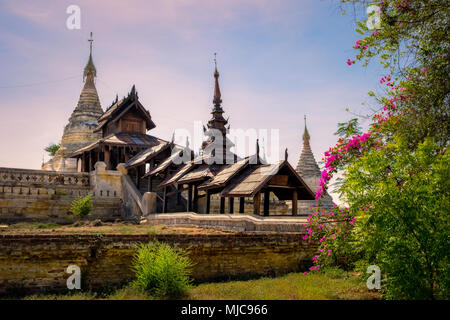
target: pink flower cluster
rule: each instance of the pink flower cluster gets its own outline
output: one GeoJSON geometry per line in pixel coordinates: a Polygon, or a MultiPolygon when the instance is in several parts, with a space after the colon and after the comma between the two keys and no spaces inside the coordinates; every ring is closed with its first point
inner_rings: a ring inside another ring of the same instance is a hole
{"type": "Polygon", "coordinates": [[[316,192],[315,198],[317,202],[325,193],[327,184],[331,178],[331,176],[334,171],[338,161],[344,157],[342,153],[347,153],[354,150],[359,150],[362,146],[371,136],[371,132],[368,132],[361,135],[359,134],[353,137],[348,141],[346,145],[342,146],[338,151],[341,152],[333,153],[325,152],[325,169],[321,172],[321,177],[318,183],[320,187],[316,192]]]}
{"type": "Polygon", "coordinates": [[[311,271],[317,271],[319,269],[320,265],[315,265],[317,266],[313,266],[308,269],[311,271]]]}
{"type": "Polygon", "coordinates": [[[355,225],[356,218],[351,215],[349,208],[345,207],[340,208],[336,205],[329,209],[320,209],[320,206],[317,205],[312,208],[313,212],[308,218],[308,224],[304,224],[307,228],[307,234],[304,235],[303,240],[308,239],[308,243],[316,239],[319,245],[318,251],[312,258],[313,266],[309,268],[309,271],[316,271],[321,267],[326,260],[332,258],[334,250],[333,242],[339,239],[345,240],[352,227],[355,225]]]}
{"type": "Polygon", "coordinates": [[[348,59],[346,63],[347,63],[348,66],[350,66],[355,63],[355,60],[352,60],[348,59]]]}
{"type": "Polygon", "coordinates": [[[372,133],[368,132],[361,135],[359,134],[351,138],[347,144],[344,148],[347,151],[352,148],[360,148],[362,144],[368,140],[371,134],[372,133]]]}
{"type": "Polygon", "coordinates": [[[380,80],[380,84],[382,84],[386,82],[387,87],[388,86],[391,85],[391,75],[389,75],[382,77],[380,80]]]}
{"type": "Polygon", "coordinates": [[[353,48],[357,49],[359,48],[365,50],[367,50],[369,47],[370,46],[366,44],[366,45],[361,44],[361,40],[357,40],[353,48]]]}
{"type": "Polygon", "coordinates": [[[398,4],[397,4],[396,8],[399,9],[397,8],[401,8],[405,10],[408,9],[409,5],[407,0],[404,0],[402,1],[398,4]]]}

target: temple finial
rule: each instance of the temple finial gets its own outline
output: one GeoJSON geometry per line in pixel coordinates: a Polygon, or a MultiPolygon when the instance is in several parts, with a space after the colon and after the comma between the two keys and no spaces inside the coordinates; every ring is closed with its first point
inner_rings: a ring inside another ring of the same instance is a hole
{"type": "Polygon", "coordinates": [[[91,31],[90,35],[90,39],[89,37],[88,42],[90,42],[90,53],[88,62],[85,67],[84,69],[83,78],[83,82],[88,76],[88,80],[93,82],[93,78],[96,77],[96,69],[94,63],[93,64],[92,53],[93,37],[92,38],[93,34],[91,31]]]}
{"type": "Polygon", "coordinates": [[[217,53],[214,53],[214,57],[215,69],[217,72],[217,53]]]}
{"type": "Polygon", "coordinates": [[[214,98],[213,100],[214,106],[220,107],[220,106],[222,102],[221,98],[221,94],[219,84],[218,77],[219,79],[219,73],[217,67],[217,61],[216,57],[217,53],[214,53],[215,72],[214,73],[215,83],[214,94],[214,98]]]}
{"type": "Polygon", "coordinates": [[[305,143],[307,139],[308,142],[310,140],[310,136],[308,130],[307,131],[306,119],[306,115],[304,115],[305,128],[304,130],[303,139],[305,143]]]}
{"type": "Polygon", "coordinates": [[[90,39],[87,40],[90,42],[90,55],[92,55],[92,50],[93,40],[94,42],[93,37],[93,32],[90,32],[90,39]]]}

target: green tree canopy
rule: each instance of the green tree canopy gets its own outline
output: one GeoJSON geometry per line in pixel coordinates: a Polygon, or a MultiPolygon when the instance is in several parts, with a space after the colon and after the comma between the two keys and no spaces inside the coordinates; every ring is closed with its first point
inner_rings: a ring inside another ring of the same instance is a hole
{"type": "Polygon", "coordinates": [[[56,152],[59,150],[60,146],[60,144],[56,144],[52,143],[50,144],[46,147],[43,149],[51,156],[55,156],[56,152]]]}
{"type": "Polygon", "coordinates": [[[315,265],[312,269],[316,270],[322,265],[344,261],[347,266],[378,264],[383,272],[383,290],[388,298],[448,298],[449,294],[449,181],[449,158],[447,150],[449,143],[449,41],[449,25],[450,7],[447,0],[389,0],[381,1],[341,0],[345,6],[349,6],[357,12],[371,12],[358,22],[356,31],[362,36],[354,45],[356,56],[347,60],[349,67],[360,61],[364,67],[374,61],[379,61],[386,69],[386,74],[378,81],[383,89],[379,94],[369,92],[379,107],[367,132],[361,133],[356,130],[358,126],[357,119],[352,119],[348,124],[340,123],[338,131],[339,141],[325,153],[325,167],[316,196],[319,201],[326,190],[332,176],[338,172],[344,173],[338,184],[338,192],[349,207],[336,209],[326,212],[319,209],[308,218],[308,233],[304,240],[319,239],[321,253],[314,257],[315,265]]]}

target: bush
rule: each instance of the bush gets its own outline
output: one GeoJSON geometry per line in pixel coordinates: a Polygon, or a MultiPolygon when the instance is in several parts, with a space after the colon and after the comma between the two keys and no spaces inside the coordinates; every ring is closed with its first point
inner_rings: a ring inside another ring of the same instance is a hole
{"type": "Polygon", "coordinates": [[[146,245],[141,243],[138,247],[133,260],[133,271],[135,272],[136,278],[133,283],[134,287],[152,295],[171,298],[178,298],[184,296],[191,284],[190,275],[192,264],[189,259],[181,249],[176,249],[171,247],[167,244],[157,242],[153,242],[146,245]]]}
{"type": "Polygon", "coordinates": [[[81,218],[83,218],[90,214],[93,208],[92,199],[92,194],[90,193],[84,197],[79,197],[75,200],[72,203],[70,210],[72,213],[81,218]]]}

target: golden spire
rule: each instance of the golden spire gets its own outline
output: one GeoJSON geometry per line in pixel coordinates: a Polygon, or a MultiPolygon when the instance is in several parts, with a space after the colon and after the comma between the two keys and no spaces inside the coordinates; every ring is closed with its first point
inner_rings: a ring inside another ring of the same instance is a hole
{"type": "Polygon", "coordinates": [[[306,119],[306,115],[304,115],[304,119],[305,127],[303,137],[304,142],[306,142],[305,140],[309,141],[310,140],[310,136],[308,130],[307,131],[306,119]]]}
{"type": "Polygon", "coordinates": [[[90,42],[90,53],[88,62],[84,69],[83,78],[83,80],[90,75],[93,76],[88,80],[93,80],[94,77],[96,77],[96,69],[94,63],[93,64],[92,53],[93,37],[92,38],[93,34],[94,33],[90,32],[90,39],[87,40],[90,42]]]}

